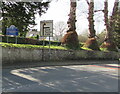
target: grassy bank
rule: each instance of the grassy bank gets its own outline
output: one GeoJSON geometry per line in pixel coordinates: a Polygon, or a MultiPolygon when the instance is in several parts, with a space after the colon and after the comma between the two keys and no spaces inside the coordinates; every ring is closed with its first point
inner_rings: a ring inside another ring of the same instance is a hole
{"type": "MultiPolygon", "coordinates": [[[[43,46],[39,45],[35,45],[23,44],[18,44],[8,43],[0,42],[0,46],[5,47],[10,47],[23,48],[43,48],[43,47],[43,46]]],[[[67,48],[60,46],[50,46],[51,49],[60,49],[67,50],[67,48]]],[[[45,48],[48,49],[50,47],[48,46],[44,46],[44,47],[45,48]]]]}
{"type": "MultiPolygon", "coordinates": [[[[0,42],[0,46],[5,47],[9,47],[22,48],[43,48],[43,47],[42,45],[36,45],[24,44],[20,44],[8,43],[0,42]]],[[[57,46],[51,45],[50,47],[51,49],[55,49],[68,50],[68,48],[61,46],[57,46]]],[[[80,47],[81,51],[82,50],[94,51],[95,50],[89,49],[91,48],[80,47]]],[[[100,50],[106,52],[110,52],[106,49],[100,48],[100,50]]],[[[44,48],[48,49],[49,47],[49,45],[45,46],[44,46],[44,48]]]]}

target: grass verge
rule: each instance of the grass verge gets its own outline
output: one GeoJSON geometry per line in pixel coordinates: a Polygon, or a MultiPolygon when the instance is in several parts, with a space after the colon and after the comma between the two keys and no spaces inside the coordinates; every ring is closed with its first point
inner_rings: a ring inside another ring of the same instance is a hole
{"type": "MultiPolygon", "coordinates": [[[[8,43],[0,42],[0,46],[5,47],[10,47],[23,48],[43,48],[43,47],[43,46],[39,45],[35,45],[23,44],[18,44],[8,43]]],[[[50,46],[51,49],[60,49],[67,50],[67,48],[60,46],[50,46]]],[[[48,49],[50,47],[48,46],[44,46],[44,47],[45,48],[48,49]]]]}
{"type": "MultiPolygon", "coordinates": [[[[25,44],[18,44],[8,43],[0,42],[0,46],[5,47],[9,47],[22,48],[43,48],[43,46],[39,45],[35,45],[25,44]]],[[[51,45],[50,47],[51,49],[55,49],[68,50],[68,48],[61,46],[55,46],[51,45]]],[[[79,51],[80,50],[82,50],[95,51],[89,48],[84,47],[80,47],[79,51]]],[[[100,50],[106,52],[110,52],[105,48],[100,48],[100,50]]],[[[49,49],[49,45],[45,46],[44,47],[45,49],[49,49]]]]}

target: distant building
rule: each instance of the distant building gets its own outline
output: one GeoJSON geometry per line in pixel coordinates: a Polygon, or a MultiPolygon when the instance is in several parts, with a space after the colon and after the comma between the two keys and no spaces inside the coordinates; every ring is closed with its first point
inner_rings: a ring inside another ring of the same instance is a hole
{"type": "Polygon", "coordinates": [[[39,35],[39,31],[36,30],[38,29],[34,29],[30,30],[28,33],[27,31],[26,37],[33,37],[39,35]]]}

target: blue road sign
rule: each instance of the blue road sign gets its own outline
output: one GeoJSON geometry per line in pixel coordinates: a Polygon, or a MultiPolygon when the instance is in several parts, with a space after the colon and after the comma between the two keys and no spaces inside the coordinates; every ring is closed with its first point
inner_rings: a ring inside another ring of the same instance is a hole
{"type": "Polygon", "coordinates": [[[11,35],[18,36],[18,31],[17,27],[16,27],[13,25],[10,26],[10,27],[6,29],[6,35],[11,35]]]}

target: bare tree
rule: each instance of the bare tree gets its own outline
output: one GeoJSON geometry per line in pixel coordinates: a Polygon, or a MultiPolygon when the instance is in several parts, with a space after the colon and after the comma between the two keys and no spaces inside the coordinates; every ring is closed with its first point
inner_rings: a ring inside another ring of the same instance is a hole
{"type": "Polygon", "coordinates": [[[63,36],[65,33],[67,29],[67,24],[65,22],[61,21],[56,23],[55,22],[54,28],[54,32],[53,30],[54,34],[53,39],[56,41],[60,41],[63,36]]]}

